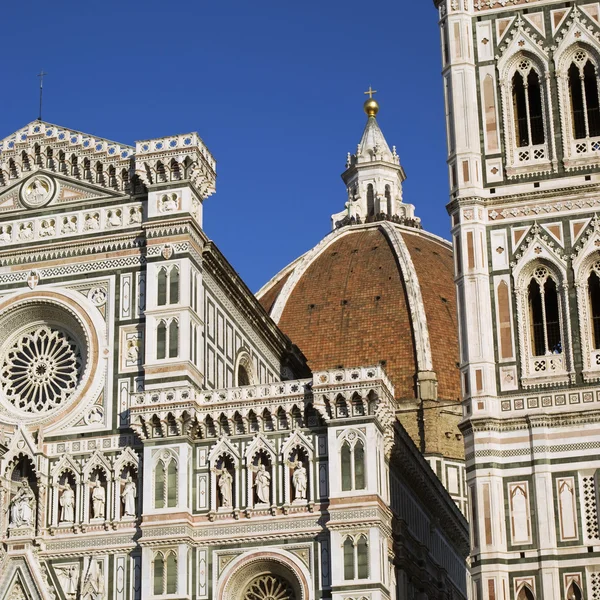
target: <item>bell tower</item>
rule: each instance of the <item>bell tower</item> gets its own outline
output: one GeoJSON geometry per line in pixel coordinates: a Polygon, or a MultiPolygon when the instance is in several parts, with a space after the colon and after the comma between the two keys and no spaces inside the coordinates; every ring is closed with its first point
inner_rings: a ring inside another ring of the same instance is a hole
{"type": "Polygon", "coordinates": [[[481,600],[519,600],[600,597],[600,537],[598,525],[598,482],[600,434],[600,227],[597,213],[600,207],[600,4],[593,2],[534,0],[436,0],[441,36],[450,194],[449,210],[453,237],[459,317],[464,439],[470,500],[472,597],[481,600]]]}

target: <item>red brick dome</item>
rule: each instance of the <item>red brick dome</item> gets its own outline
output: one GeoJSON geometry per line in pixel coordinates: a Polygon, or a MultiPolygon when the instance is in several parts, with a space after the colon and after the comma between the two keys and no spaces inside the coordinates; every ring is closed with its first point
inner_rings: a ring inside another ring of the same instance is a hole
{"type": "Polygon", "coordinates": [[[437,400],[457,401],[459,397],[458,337],[452,251],[450,243],[422,230],[383,221],[362,225],[351,225],[333,231],[321,243],[283,270],[259,291],[258,298],[280,327],[304,353],[313,370],[383,363],[395,387],[396,399],[413,404],[419,397],[419,387],[437,379],[437,400]]]}

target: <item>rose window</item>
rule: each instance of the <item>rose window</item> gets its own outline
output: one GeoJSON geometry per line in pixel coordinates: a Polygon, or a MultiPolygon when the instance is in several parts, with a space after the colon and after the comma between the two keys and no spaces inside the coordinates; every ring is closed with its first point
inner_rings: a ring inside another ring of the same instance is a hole
{"type": "Polygon", "coordinates": [[[38,413],[50,410],[68,401],[77,387],[82,377],[83,363],[80,349],[77,343],[66,331],[45,325],[39,325],[18,335],[4,353],[0,377],[0,382],[5,399],[16,408],[29,413],[38,413]]]}
{"type": "Polygon", "coordinates": [[[292,588],[284,579],[273,575],[262,575],[251,582],[247,587],[242,597],[243,600],[295,600],[296,597],[292,588]]]}

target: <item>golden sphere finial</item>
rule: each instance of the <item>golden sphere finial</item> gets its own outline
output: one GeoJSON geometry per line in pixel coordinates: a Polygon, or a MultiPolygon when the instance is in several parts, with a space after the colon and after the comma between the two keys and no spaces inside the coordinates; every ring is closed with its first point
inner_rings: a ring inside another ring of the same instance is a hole
{"type": "Polygon", "coordinates": [[[375,117],[379,111],[379,105],[377,101],[373,98],[373,94],[377,93],[377,90],[372,90],[371,86],[369,86],[369,90],[363,93],[369,95],[369,99],[365,101],[364,106],[364,110],[366,114],[370,117],[375,117]]]}
{"type": "Polygon", "coordinates": [[[364,104],[364,110],[366,114],[370,117],[375,117],[379,110],[379,104],[375,99],[371,98],[366,100],[364,104]]]}

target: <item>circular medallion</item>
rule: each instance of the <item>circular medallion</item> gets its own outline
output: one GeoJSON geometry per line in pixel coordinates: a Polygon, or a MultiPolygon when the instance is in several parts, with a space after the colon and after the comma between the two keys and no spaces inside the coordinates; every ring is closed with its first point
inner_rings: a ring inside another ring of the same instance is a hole
{"type": "Polygon", "coordinates": [[[82,374],[82,357],[77,343],[67,331],[45,325],[38,325],[19,334],[12,342],[4,356],[0,373],[0,381],[4,397],[17,409],[31,413],[46,412],[68,401],[79,384],[82,374]]]}
{"type": "Polygon", "coordinates": [[[35,208],[43,206],[50,202],[54,195],[55,191],[55,184],[50,178],[43,175],[37,175],[25,182],[21,190],[21,199],[24,205],[30,208],[35,208]]]}

